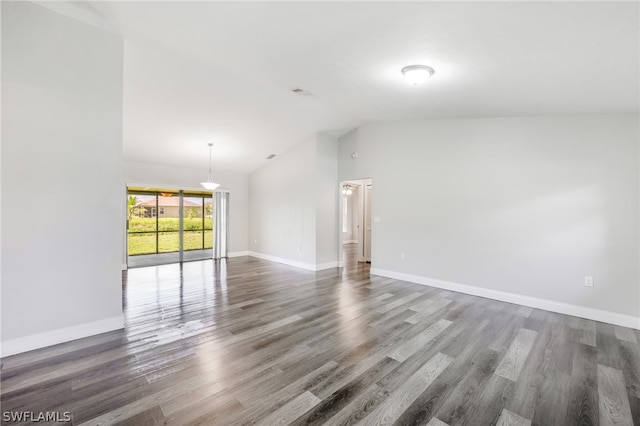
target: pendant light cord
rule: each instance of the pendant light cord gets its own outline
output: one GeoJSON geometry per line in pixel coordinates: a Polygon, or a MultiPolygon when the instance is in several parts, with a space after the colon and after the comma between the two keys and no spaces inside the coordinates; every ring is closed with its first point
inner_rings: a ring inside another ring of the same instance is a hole
{"type": "Polygon", "coordinates": [[[207,144],[209,145],[209,181],[212,181],[212,148],[213,144],[211,143],[207,144]]]}

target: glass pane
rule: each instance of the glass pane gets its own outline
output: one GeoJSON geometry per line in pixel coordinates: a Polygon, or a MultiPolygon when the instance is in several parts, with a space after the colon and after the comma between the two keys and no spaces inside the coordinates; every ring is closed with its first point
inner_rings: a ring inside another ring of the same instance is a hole
{"type": "Polygon", "coordinates": [[[205,248],[212,249],[213,247],[213,231],[209,230],[206,230],[205,233],[205,248]]]}
{"type": "Polygon", "coordinates": [[[190,229],[202,229],[203,207],[203,197],[184,197],[184,212],[185,230],[190,229]]]}
{"type": "Polygon", "coordinates": [[[171,252],[179,252],[179,231],[174,232],[162,232],[158,233],[158,251],[162,253],[171,252]]]}
{"type": "Polygon", "coordinates": [[[213,200],[211,199],[205,199],[204,201],[205,223],[205,229],[212,229],[213,217],[213,200]]]}
{"type": "MultiPolygon", "coordinates": [[[[178,191],[170,190],[150,190],[137,188],[129,191],[128,198],[127,214],[129,219],[128,238],[128,253],[131,257],[128,264],[135,266],[147,266],[179,261],[180,197],[178,191]]],[[[184,212],[183,216],[185,260],[206,259],[212,257],[213,235],[213,199],[203,194],[184,194],[184,212]]]]}
{"type": "Polygon", "coordinates": [[[214,213],[213,204],[213,198],[204,200],[205,210],[205,222],[204,226],[205,232],[204,238],[205,236],[204,247],[207,249],[213,249],[213,211],[214,213]]]}
{"type": "Polygon", "coordinates": [[[191,250],[196,250],[203,249],[202,232],[201,230],[195,231],[186,231],[185,229],[184,236],[184,251],[191,250]]]}
{"type": "Polygon", "coordinates": [[[156,253],[156,240],[155,236],[156,222],[153,216],[157,210],[156,207],[156,197],[152,195],[130,193],[128,197],[127,212],[129,222],[128,237],[128,255],[135,255],[156,253]]]}
{"type": "Polygon", "coordinates": [[[134,255],[156,253],[156,242],[155,233],[129,233],[128,238],[128,255],[134,255]]]}
{"type": "MultiPolygon", "coordinates": [[[[177,194],[162,193],[158,197],[158,231],[179,231],[179,205],[180,199],[177,194]]],[[[180,250],[176,244],[174,252],[180,250]]]]}

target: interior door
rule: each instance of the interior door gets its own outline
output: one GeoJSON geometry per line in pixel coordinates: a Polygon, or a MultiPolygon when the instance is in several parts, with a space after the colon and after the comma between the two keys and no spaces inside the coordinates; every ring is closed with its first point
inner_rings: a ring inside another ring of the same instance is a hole
{"type": "Polygon", "coordinates": [[[364,243],[363,247],[364,251],[363,256],[365,261],[371,263],[371,230],[372,226],[371,203],[371,191],[372,187],[371,184],[366,184],[364,191],[364,243]]]}

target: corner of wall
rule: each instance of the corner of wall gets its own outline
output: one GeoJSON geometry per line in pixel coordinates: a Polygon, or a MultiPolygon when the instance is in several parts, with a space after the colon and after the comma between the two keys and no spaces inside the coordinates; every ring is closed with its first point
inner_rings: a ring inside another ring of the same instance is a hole
{"type": "Polygon", "coordinates": [[[252,253],[303,264],[315,264],[316,254],[316,216],[315,193],[316,159],[316,139],[315,135],[300,142],[262,167],[249,175],[248,192],[249,196],[248,231],[248,251],[252,253]]]}
{"type": "Polygon", "coordinates": [[[337,265],[339,254],[339,242],[340,238],[338,232],[339,216],[338,139],[326,134],[318,133],[316,150],[317,154],[315,167],[316,173],[315,198],[316,208],[316,265],[321,266],[326,269],[326,265],[337,265]]]}
{"type": "Polygon", "coordinates": [[[0,357],[5,357],[58,344],[112,331],[119,330],[124,328],[124,315],[120,315],[114,317],[45,332],[8,340],[0,342],[0,357]]]}

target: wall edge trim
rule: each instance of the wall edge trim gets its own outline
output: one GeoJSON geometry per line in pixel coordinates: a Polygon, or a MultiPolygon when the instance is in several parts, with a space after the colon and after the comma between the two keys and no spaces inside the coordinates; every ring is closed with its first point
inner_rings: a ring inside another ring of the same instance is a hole
{"type": "Polygon", "coordinates": [[[4,357],[71,341],[124,328],[124,315],[122,315],[77,325],[34,334],[18,338],[2,341],[0,345],[0,357],[4,357]]]}
{"type": "Polygon", "coordinates": [[[371,268],[371,274],[438,288],[449,290],[466,294],[525,306],[557,313],[593,320],[640,330],[640,317],[623,314],[550,300],[538,298],[458,283],[376,268],[371,268]]]}
{"type": "Polygon", "coordinates": [[[245,256],[249,256],[249,251],[237,251],[233,252],[229,252],[227,255],[228,258],[240,257],[245,256]]]}
{"type": "Polygon", "coordinates": [[[334,262],[329,262],[320,264],[316,264],[316,268],[315,270],[317,271],[335,268],[340,267],[339,262],[337,261],[332,261],[334,262]]]}
{"type": "Polygon", "coordinates": [[[318,271],[338,267],[338,261],[331,262],[319,264],[315,264],[303,262],[296,261],[289,259],[274,256],[252,251],[248,251],[249,256],[284,264],[292,266],[311,271],[318,271]]]}

